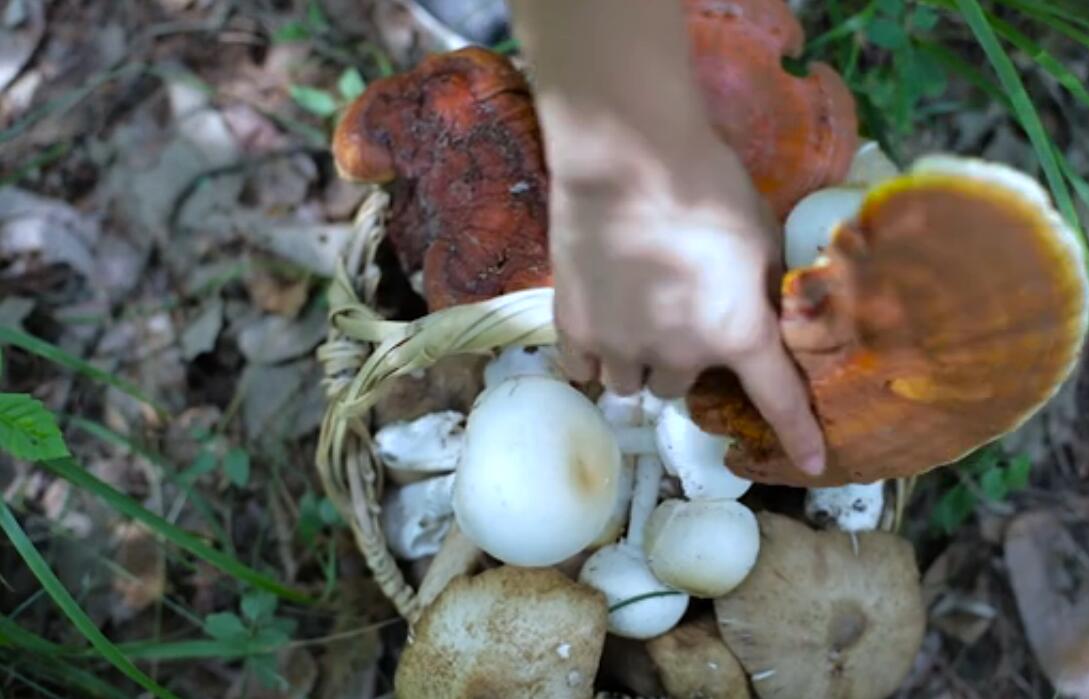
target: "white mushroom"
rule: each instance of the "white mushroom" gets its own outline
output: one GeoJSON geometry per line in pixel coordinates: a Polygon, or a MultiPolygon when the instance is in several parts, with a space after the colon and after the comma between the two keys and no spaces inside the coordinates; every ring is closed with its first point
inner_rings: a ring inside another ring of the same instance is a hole
{"type": "Polygon", "coordinates": [[[876,529],[880,521],[884,505],[884,480],[866,484],[850,484],[838,487],[812,488],[807,491],[805,502],[806,517],[813,523],[820,526],[832,525],[837,529],[847,532],[858,532],[876,529]]]}
{"type": "Polygon", "coordinates": [[[734,475],[725,464],[725,457],[729,444],[728,438],[704,432],[692,421],[683,400],[669,401],[662,407],[656,423],[657,448],[667,471],[680,479],[684,493],[690,499],[717,498],[740,498],[749,488],[752,482],[734,475]]]}
{"type": "Polygon", "coordinates": [[[752,511],[734,499],[685,501],[673,499],[662,502],[648,520],[645,533],[644,550],[651,570],[657,578],[671,586],[698,597],[713,598],[726,594],[744,580],[755,564],[759,550],[759,531],[756,518],[752,511]]]}
{"type": "Polygon", "coordinates": [[[843,182],[844,185],[867,188],[898,175],[899,169],[883,150],[876,141],[866,141],[859,146],[854,156],[848,172],[843,182]]]}
{"type": "Polygon", "coordinates": [[[861,188],[833,187],[816,191],[803,198],[790,212],[785,222],[785,259],[788,270],[811,265],[816,261],[830,241],[833,230],[842,222],[853,218],[858,212],[866,192],[861,188]]]}
{"type": "Polygon", "coordinates": [[[403,486],[389,491],[383,500],[381,514],[381,525],[389,546],[396,556],[405,560],[415,560],[435,553],[439,550],[453,519],[453,511],[451,502],[454,485],[454,474],[448,474],[403,486]]]}
{"type": "Polygon", "coordinates": [[[460,529],[489,555],[508,563],[521,566],[550,566],[583,550],[601,534],[615,507],[621,482],[621,454],[616,437],[599,410],[587,397],[564,382],[542,376],[521,376],[500,383],[480,394],[468,418],[464,451],[455,476],[454,510],[460,529]]]}
{"type": "Polygon", "coordinates": [[[485,388],[490,388],[508,379],[520,376],[545,376],[562,379],[563,375],[558,364],[558,352],[554,346],[547,345],[530,347],[524,346],[511,346],[503,349],[484,367],[484,380],[485,388]]]}
{"type": "Polygon", "coordinates": [[[588,558],[580,572],[579,581],[603,592],[609,606],[608,628],[611,633],[623,637],[640,639],[651,638],[667,631],[678,623],[688,606],[688,595],[663,583],[651,571],[643,551],[644,528],[656,501],[663,468],[658,457],[645,455],[637,458],[636,473],[627,538],[619,543],[603,547],[588,558]]]}
{"type": "Polygon", "coordinates": [[[393,422],[385,425],[374,436],[376,452],[387,469],[401,472],[436,473],[453,471],[456,467],[462,451],[466,416],[458,411],[448,410],[426,414],[414,420],[393,422]]]}

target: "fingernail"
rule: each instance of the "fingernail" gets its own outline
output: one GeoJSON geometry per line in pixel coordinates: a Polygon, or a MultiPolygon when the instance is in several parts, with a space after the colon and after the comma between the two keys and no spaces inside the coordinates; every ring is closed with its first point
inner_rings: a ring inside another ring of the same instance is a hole
{"type": "Polygon", "coordinates": [[[825,457],[821,454],[817,454],[812,456],[804,458],[800,465],[800,469],[804,472],[810,475],[817,476],[821,474],[825,468],[825,457]]]}

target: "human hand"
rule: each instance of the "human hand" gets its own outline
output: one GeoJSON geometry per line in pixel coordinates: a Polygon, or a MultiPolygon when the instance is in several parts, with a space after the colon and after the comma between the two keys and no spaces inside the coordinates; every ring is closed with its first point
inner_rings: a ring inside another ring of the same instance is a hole
{"type": "Polygon", "coordinates": [[[573,380],[599,379],[618,394],[633,394],[644,385],[663,398],[683,396],[703,368],[726,365],[737,374],[752,401],[775,430],[785,450],[799,468],[814,475],[824,469],[824,444],[800,375],[782,343],[770,295],[779,287],[781,251],[777,227],[735,154],[709,133],[685,138],[688,146],[665,155],[660,151],[640,156],[628,143],[624,167],[582,176],[565,167],[553,181],[550,202],[550,240],[556,296],[556,318],[564,366],[573,380]]]}

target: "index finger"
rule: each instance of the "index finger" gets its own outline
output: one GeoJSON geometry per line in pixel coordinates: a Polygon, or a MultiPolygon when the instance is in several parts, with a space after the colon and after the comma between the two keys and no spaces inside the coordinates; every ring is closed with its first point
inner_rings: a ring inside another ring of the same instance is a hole
{"type": "Polygon", "coordinates": [[[800,470],[815,477],[824,471],[826,454],[823,434],[812,411],[802,378],[776,333],[773,341],[758,351],[749,353],[733,361],[732,366],[748,396],[776,433],[787,455],[800,470]]]}

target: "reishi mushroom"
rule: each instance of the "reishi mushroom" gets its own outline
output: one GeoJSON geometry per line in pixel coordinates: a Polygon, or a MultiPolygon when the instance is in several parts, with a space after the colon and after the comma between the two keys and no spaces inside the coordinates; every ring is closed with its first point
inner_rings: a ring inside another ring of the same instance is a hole
{"type": "Polygon", "coordinates": [[[756,694],[762,699],[886,699],[897,690],[910,669],[921,646],[926,624],[926,613],[913,549],[909,541],[887,532],[864,532],[858,535],[858,554],[853,551],[850,535],[836,531],[817,532],[802,523],[778,514],[763,511],[758,516],[762,542],[756,566],[737,588],[714,602],[720,633],[751,679],[756,694]]]}
{"type": "Polygon", "coordinates": [[[737,151],[755,185],[781,220],[803,196],[815,190],[838,182],[845,177],[858,144],[858,124],[854,98],[840,76],[826,63],[811,63],[807,77],[793,76],[782,67],[783,57],[798,58],[804,43],[803,29],[783,0],[685,0],[695,69],[712,122],[723,140],[737,151]]]}
{"type": "Polygon", "coordinates": [[[537,119],[526,80],[505,56],[475,46],[429,56],[410,71],[374,81],[347,109],[336,126],[333,143],[336,168],[344,179],[391,185],[391,211],[386,232],[407,274],[422,270],[425,294],[430,310],[485,299],[508,292],[552,284],[547,252],[547,179],[537,119]]]}
{"type": "Polygon", "coordinates": [[[783,279],[781,327],[784,341],[805,376],[828,449],[827,471],[813,478],[790,465],[773,432],[745,396],[735,375],[720,368],[704,372],[686,399],[693,419],[705,431],[734,438],[728,458],[732,472],[755,481],[809,487],[826,487],[913,475],[951,462],[1022,424],[1052,397],[1074,368],[1086,337],[1088,284],[1083,253],[1074,233],[1054,209],[1038,182],[1007,166],[954,156],[931,156],[867,191],[858,214],[836,228],[827,248],[815,264],[789,271],[783,279]]]}

